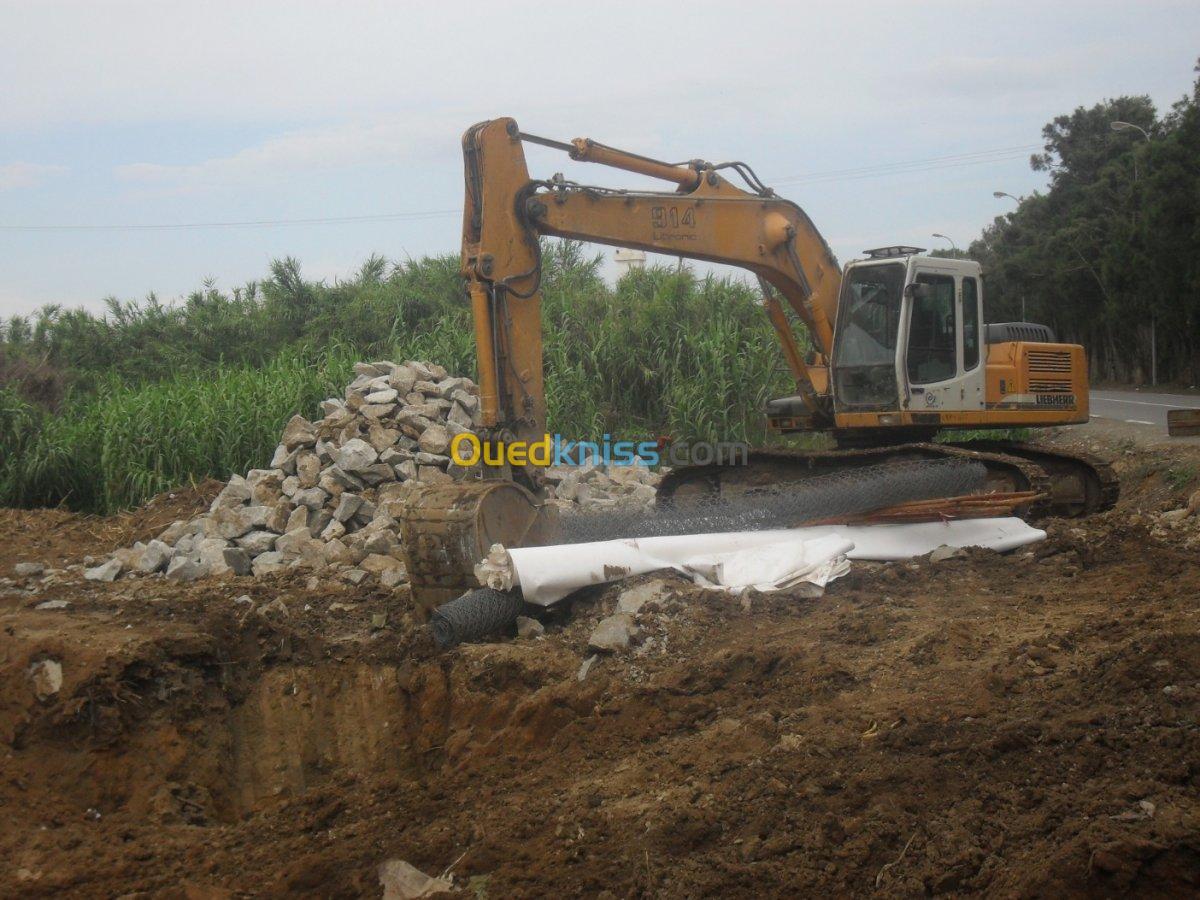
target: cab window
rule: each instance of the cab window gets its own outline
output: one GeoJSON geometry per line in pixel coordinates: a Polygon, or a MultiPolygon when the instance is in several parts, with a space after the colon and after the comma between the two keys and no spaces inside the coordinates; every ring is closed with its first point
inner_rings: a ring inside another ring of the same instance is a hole
{"type": "Polygon", "coordinates": [[[963,360],[964,371],[970,371],[978,364],[980,355],[979,340],[979,308],[977,283],[975,277],[963,277],[962,282],[963,360]]]}
{"type": "Polygon", "coordinates": [[[955,309],[955,281],[953,276],[928,274],[920,274],[916,283],[928,285],[929,289],[925,296],[913,298],[909,326],[907,357],[908,379],[912,384],[928,384],[953,378],[957,373],[957,327],[955,309]]]}
{"type": "Polygon", "coordinates": [[[852,267],[843,281],[837,318],[833,369],[835,393],[839,404],[846,407],[871,408],[895,408],[898,401],[895,367],[897,340],[901,315],[905,268],[902,264],[890,263],[880,265],[866,264],[852,267]]]}

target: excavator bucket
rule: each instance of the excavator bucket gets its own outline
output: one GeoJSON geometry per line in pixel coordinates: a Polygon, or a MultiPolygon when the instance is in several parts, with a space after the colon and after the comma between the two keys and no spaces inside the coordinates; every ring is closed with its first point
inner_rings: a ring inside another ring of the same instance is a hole
{"type": "Polygon", "coordinates": [[[408,498],[401,523],[402,538],[414,603],[427,612],[479,586],[473,575],[474,566],[485,557],[492,544],[500,543],[507,547],[529,546],[542,543],[552,526],[552,517],[527,489],[511,481],[486,480],[425,485],[408,498]]]}

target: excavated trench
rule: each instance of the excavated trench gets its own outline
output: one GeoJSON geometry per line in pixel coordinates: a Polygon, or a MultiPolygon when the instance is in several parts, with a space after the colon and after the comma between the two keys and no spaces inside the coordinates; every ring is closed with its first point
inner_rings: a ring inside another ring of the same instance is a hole
{"type": "Polygon", "coordinates": [[[230,777],[210,787],[215,799],[236,818],[281,795],[297,796],[338,771],[361,772],[420,768],[431,747],[444,743],[452,715],[444,680],[435,676],[429,689],[414,698],[402,689],[395,665],[350,664],[276,668],[264,673],[245,700],[222,717],[229,747],[230,777]]]}
{"type": "MultiPolygon", "coordinates": [[[[470,647],[452,664],[444,658],[397,662],[354,659],[268,664],[235,655],[246,648],[217,644],[211,635],[131,635],[93,625],[78,633],[69,628],[60,633],[8,627],[0,643],[6,685],[2,717],[4,736],[29,764],[27,775],[73,808],[125,812],[163,822],[208,825],[235,822],[279,800],[301,796],[331,779],[380,775],[419,776],[452,767],[469,767],[476,753],[536,747],[577,713],[561,688],[540,686],[555,660],[515,655],[495,646],[485,661],[470,647]],[[46,659],[62,666],[63,684],[55,696],[38,699],[29,688],[31,673],[46,659]]],[[[553,680],[561,683],[573,663],[566,659],[553,680]]]]}

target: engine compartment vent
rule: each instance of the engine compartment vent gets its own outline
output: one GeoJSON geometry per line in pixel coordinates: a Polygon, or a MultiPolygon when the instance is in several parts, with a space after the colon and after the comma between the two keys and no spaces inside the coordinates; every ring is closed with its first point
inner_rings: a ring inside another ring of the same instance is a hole
{"type": "Polygon", "coordinates": [[[991,323],[986,325],[986,344],[1013,342],[1017,341],[1033,343],[1056,343],[1055,335],[1050,327],[1041,324],[1022,322],[1009,322],[1007,323],[991,323]]]}
{"type": "Polygon", "coordinates": [[[1071,353],[1067,350],[1028,350],[1027,355],[1027,371],[1031,374],[1060,374],[1069,375],[1071,371],[1071,353]]]}
{"type": "Polygon", "coordinates": [[[1069,381],[1044,381],[1030,380],[1028,386],[1029,391],[1033,393],[1072,393],[1072,386],[1069,381]]]}

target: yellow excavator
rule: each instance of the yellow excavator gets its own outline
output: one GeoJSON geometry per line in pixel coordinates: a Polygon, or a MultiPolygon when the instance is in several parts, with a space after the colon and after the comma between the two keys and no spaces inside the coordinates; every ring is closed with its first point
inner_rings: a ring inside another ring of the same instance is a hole
{"type": "MultiPolygon", "coordinates": [[[[494,443],[541,439],[547,428],[542,356],[540,237],[574,239],[742,267],[757,276],[765,309],[797,386],[794,394],[768,403],[769,425],[780,433],[829,432],[837,450],[754,450],[744,465],[685,466],[670,473],[659,486],[659,504],[739,494],[855,466],[916,459],[964,457],[984,463],[991,490],[1042,494],[1026,515],[1079,516],[1111,507],[1117,500],[1118,483],[1106,463],[1083,455],[1007,441],[930,443],[938,429],[1009,429],[1066,425],[1088,421],[1088,383],[1084,348],[1056,342],[1049,328],[1031,323],[985,324],[983,278],[978,262],[925,256],[921,248],[902,246],[874,249],[842,268],[806,213],[765,186],[746,163],[664,162],[580,138],[568,143],[524,133],[510,117],[475,124],[462,139],[466,175],[461,267],[473,313],[483,427],[494,443]],[[523,148],[525,142],[561,150],[574,160],[599,164],[672,183],[674,191],[620,190],[571,182],[558,175],[546,180],[530,178],[523,148]],[[798,344],[789,311],[806,327],[813,348],[806,354],[798,344]]],[[[551,518],[542,512],[540,473],[530,466],[507,478],[431,486],[410,498],[402,526],[415,598],[429,606],[474,586],[471,570],[495,540],[511,546],[553,540],[551,518]]]]}

